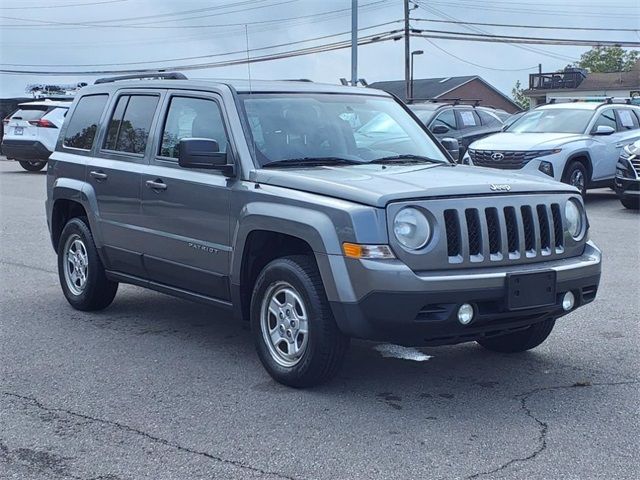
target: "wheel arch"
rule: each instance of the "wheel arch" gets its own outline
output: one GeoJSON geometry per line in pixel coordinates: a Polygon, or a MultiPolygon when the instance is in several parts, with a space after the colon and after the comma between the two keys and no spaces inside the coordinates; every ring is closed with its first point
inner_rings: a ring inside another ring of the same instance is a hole
{"type": "Polygon", "coordinates": [[[84,182],[78,180],[63,178],[65,179],[57,179],[53,186],[50,200],[51,204],[51,209],[49,213],[49,220],[51,239],[53,247],[57,252],[58,245],[62,231],[67,222],[72,218],[83,216],[87,218],[89,223],[89,227],[92,232],[96,246],[100,246],[99,239],[99,235],[96,234],[98,226],[96,215],[97,209],[97,203],[95,197],[95,193],[92,187],[84,182]]]}
{"type": "Polygon", "coordinates": [[[580,150],[570,155],[567,159],[564,166],[561,178],[564,179],[566,175],[569,165],[575,161],[582,163],[585,167],[587,172],[587,186],[592,180],[593,169],[592,162],[590,154],[587,150],[580,150]]]}

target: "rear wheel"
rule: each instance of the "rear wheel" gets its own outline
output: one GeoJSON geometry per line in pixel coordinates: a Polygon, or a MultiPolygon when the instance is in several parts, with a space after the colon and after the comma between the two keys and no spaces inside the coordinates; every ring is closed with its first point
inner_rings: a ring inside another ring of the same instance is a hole
{"type": "Polygon", "coordinates": [[[42,170],[46,164],[48,162],[44,161],[30,160],[28,161],[19,161],[20,164],[23,169],[33,172],[42,170]]]}
{"type": "Polygon", "coordinates": [[[343,361],[350,340],[338,329],[332,314],[317,267],[312,258],[302,255],[296,255],[273,260],[262,271],[256,281],[251,304],[251,327],[259,357],[264,367],[276,381],[294,387],[308,387],[327,381],[337,373],[343,361]]]}
{"type": "Polygon", "coordinates": [[[640,199],[638,198],[621,198],[620,200],[622,204],[625,208],[635,210],[639,210],[640,208],[640,199]]]}
{"type": "Polygon", "coordinates": [[[502,353],[514,353],[521,352],[535,348],[544,342],[550,334],[555,324],[555,319],[550,319],[533,325],[524,330],[519,331],[509,334],[481,339],[477,341],[480,345],[489,350],[502,353]]]}
{"type": "Polygon", "coordinates": [[[586,195],[587,177],[587,170],[581,162],[577,161],[572,161],[567,167],[564,173],[562,178],[562,182],[577,187],[583,197],[586,195]]]}
{"type": "Polygon", "coordinates": [[[58,247],[58,271],[63,292],[68,302],[76,309],[86,311],[101,310],[110,305],[116,295],[118,284],[107,279],[104,268],[100,259],[86,218],[80,217],[71,219],[65,226],[61,234],[58,247]]]}

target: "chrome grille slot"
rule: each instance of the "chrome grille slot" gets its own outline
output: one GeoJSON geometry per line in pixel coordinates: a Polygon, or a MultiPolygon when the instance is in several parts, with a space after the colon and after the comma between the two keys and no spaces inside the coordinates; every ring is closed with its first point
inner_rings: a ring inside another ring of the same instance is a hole
{"type": "Polygon", "coordinates": [[[519,256],[519,245],[520,241],[519,238],[518,223],[514,207],[505,207],[504,212],[506,223],[507,234],[508,242],[508,251],[511,256],[519,256]]]}
{"type": "Polygon", "coordinates": [[[469,254],[473,257],[482,255],[482,235],[479,215],[477,209],[466,209],[465,213],[469,246],[469,254]]]}
{"type": "Polygon", "coordinates": [[[640,177],[640,157],[636,156],[635,156],[630,159],[630,162],[634,170],[635,170],[636,176],[640,177]]]}
{"type": "Polygon", "coordinates": [[[537,213],[540,232],[541,252],[544,255],[549,255],[551,252],[551,231],[549,221],[549,217],[546,205],[539,204],[536,208],[537,213]]]}
{"type": "Polygon", "coordinates": [[[551,205],[553,221],[554,229],[554,242],[556,253],[562,253],[564,244],[563,231],[563,226],[562,217],[560,211],[560,206],[556,202],[551,205]]]}
{"type": "Polygon", "coordinates": [[[498,255],[501,251],[501,232],[497,209],[495,207],[485,208],[485,213],[488,231],[489,247],[489,251],[491,255],[498,255]]]}
{"type": "Polygon", "coordinates": [[[460,224],[457,210],[448,209],[444,211],[445,226],[447,241],[447,251],[449,257],[456,257],[461,255],[460,235],[461,237],[460,228],[460,224]]]}
{"type": "Polygon", "coordinates": [[[524,231],[524,239],[525,249],[529,255],[535,252],[535,234],[532,211],[530,206],[526,205],[521,207],[522,220],[524,231]]]}

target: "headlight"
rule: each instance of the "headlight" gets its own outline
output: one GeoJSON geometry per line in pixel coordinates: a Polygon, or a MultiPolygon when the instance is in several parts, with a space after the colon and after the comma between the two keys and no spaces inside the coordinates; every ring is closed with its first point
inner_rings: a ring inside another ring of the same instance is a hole
{"type": "Polygon", "coordinates": [[[580,204],[575,199],[570,199],[565,206],[565,217],[567,224],[568,231],[575,240],[578,240],[582,237],[585,223],[583,210],[580,204]]]}
{"type": "Polygon", "coordinates": [[[623,148],[624,152],[625,153],[629,156],[634,155],[639,155],[640,153],[640,143],[637,142],[632,144],[627,145],[623,148]]]}
{"type": "Polygon", "coordinates": [[[409,249],[414,250],[418,249],[426,245],[430,238],[431,234],[431,227],[428,220],[417,208],[407,207],[398,212],[394,220],[393,228],[396,239],[404,246],[409,249]]]}

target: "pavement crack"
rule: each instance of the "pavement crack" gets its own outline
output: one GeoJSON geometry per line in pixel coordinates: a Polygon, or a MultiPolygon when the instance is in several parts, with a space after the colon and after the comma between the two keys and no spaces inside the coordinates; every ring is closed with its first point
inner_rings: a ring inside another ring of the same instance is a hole
{"type": "Polygon", "coordinates": [[[535,416],[527,404],[530,397],[540,392],[578,388],[585,388],[597,386],[613,386],[639,384],[640,381],[635,380],[633,381],[607,382],[598,383],[584,382],[577,382],[570,385],[563,385],[544,387],[539,387],[513,396],[514,399],[519,401],[520,407],[524,414],[535,422],[538,428],[538,445],[530,454],[523,457],[513,458],[491,470],[475,473],[466,477],[467,480],[473,480],[485,476],[493,475],[504,470],[517,463],[524,463],[533,460],[545,451],[547,447],[547,442],[548,424],[535,416]]]}
{"type": "Polygon", "coordinates": [[[26,402],[30,403],[39,409],[53,413],[57,412],[65,414],[88,421],[110,426],[145,438],[151,441],[182,452],[203,457],[221,463],[262,475],[275,477],[285,480],[299,480],[299,478],[276,472],[266,470],[246,464],[241,461],[226,459],[208,452],[187,447],[174,442],[154,435],[139,429],[116,421],[108,420],[72,411],[67,409],[55,407],[48,407],[34,397],[27,396],[5,391],[0,391],[3,396],[10,397],[26,402]]]}
{"type": "Polygon", "coordinates": [[[29,269],[46,273],[53,274],[57,275],[57,272],[52,270],[46,269],[41,267],[33,266],[22,263],[16,262],[6,261],[2,260],[4,261],[0,261],[0,264],[17,267],[29,269]]]}

